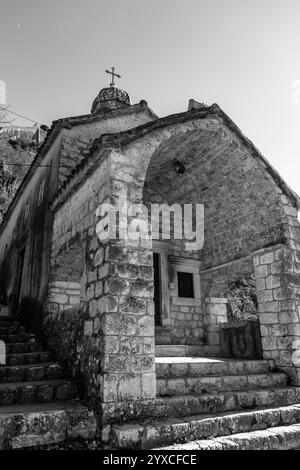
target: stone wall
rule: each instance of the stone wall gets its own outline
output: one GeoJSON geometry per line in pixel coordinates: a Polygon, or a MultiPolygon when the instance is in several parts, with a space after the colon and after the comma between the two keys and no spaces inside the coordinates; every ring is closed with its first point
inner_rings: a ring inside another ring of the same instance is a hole
{"type": "MultiPolygon", "coordinates": [[[[107,156],[92,174],[63,205],[57,208],[55,215],[51,263],[53,276],[62,274],[61,266],[56,266],[66,246],[71,246],[79,233],[85,242],[85,270],[82,277],[84,291],[79,314],[84,316],[84,321],[80,323],[83,329],[83,339],[80,343],[80,357],[76,360],[81,364],[85,364],[85,369],[88,373],[88,378],[84,381],[85,391],[91,405],[97,410],[103,421],[128,419],[142,413],[147,399],[155,397],[154,328],[152,251],[148,249],[137,249],[133,247],[122,246],[117,243],[101,243],[96,233],[97,221],[96,210],[101,202],[107,202],[111,186],[111,175],[116,173],[112,167],[112,157],[107,156]]],[[[73,309],[64,311],[62,318],[50,313],[46,320],[49,342],[57,327],[48,326],[71,321],[73,309]]],[[[63,344],[61,350],[66,351],[63,344]]]]}
{"type": "MultiPolygon", "coordinates": [[[[55,216],[52,252],[52,267],[63,245],[81,232],[85,245],[85,271],[83,276],[84,302],[83,344],[88,374],[85,390],[91,404],[99,413],[103,424],[149,416],[149,406],[156,394],[154,335],[153,272],[152,241],[124,239],[101,241],[99,237],[108,220],[97,208],[103,202],[109,203],[118,210],[118,199],[126,194],[128,204],[137,204],[143,202],[143,189],[149,166],[152,182],[160,191],[162,200],[170,204],[178,200],[182,203],[195,202],[205,203],[207,207],[206,244],[201,252],[193,255],[204,263],[203,275],[208,287],[204,287],[205,298],[220,297],[220,291],[213,295],[214,290],[226,285],[229,279],[239,275],[245,270],[256,274],[255,256],[259,256],[259,265],[264,263],[263,255],[253,251],[267,248],[280,240],[296,243],[293,237],[298,234],[298,227],[287,221],[292,202],[284,203],[282,192],[266,169],[266,163],[254,158],[241,142],[226,128],[218,117],[206,122],[184,116],[185,122],[173,126],[167,125],[148,133],[143,127],[144,136],[134,140],[135,129],[129,133],[129,140],[121,145],[122,136],[108,137],[96,144],[90,161],[81,167],[67,186],[63,188],[54,204],[55,216]],[[175,157],[184,161],[185,172],[179,174],[174,163],[175,157]],[[232,267],[224,267],[219,264],[239,260],[250,254],[250,259],[239,261],[232,267]],[[207,274],[207,268],[214,268],[221,273],[207,274]],[[263,199],[258,201],[257,194],[263,193],[263,199]],[[253,256],[254,268],[249,261],[253,256]],[[211,279],[216,275],[217,282],[211,279]]],[[[293,276],[289,277],[289,267],[285,264],[283,284],[291,285],[297,268],[295,257],[292,270],[293,276]]],[[[268,341],[272,334],[262,328],[264,354],[268,355],[268,341]]],[[[280,354],[280,361],[286,354],[291,362],[289,341],[280,354]]],[[[291,340],[294,328],[299,328],[299,323],[287,326],[291,340]]],[[[261,305],[269,301],[268,292],[258,300],[261,305]]],[[[269,288],[275,297],[282,286],[269,288]]],[[[297,307],[296,294],[293,290],[293,312],[297,307]]],[[[213,300],[208,309],[213,320],[213,300]]],[[[292,364],[285,367],[293,374],[295,369],[292,364]]],[[[137,218],[131,214],[127,217],[129,223],[137,218]]],[[[287,301],[289,288],[284,294],[287,301]]],[[[141,214],[138,219],[144,220],[141,214]]]]}
{"type": "Polygon", "coordinates": [[[220,350],[221,344],[221,330],[223,323],[227,321],[227,299],[219,297],[215,298],[205,298],[205,314],[204,318],[205,338],[208,345],[214,346],[220,350]]]}
{"type": "Polygon", "coordinates": [[[230,285],[238,280],[254,274],[254,269],[252,259],[253,254],[248,256],[210,269],[201,270],[201,278],[202,294],[204,299],[207,297],[227,297],[227,292],[230,285]]]}
{"type": "Polygon", "coordinates": [[[86,393],[89,374],[88,367],[84,334],[84,327],[85,313],[82,306],[78,305],[72,306],[65,310],[61,309],[56,311],[46,312],[43,331],[47,339],[47,342],[50,348],[65,368],[66,373],[70,375],[80,383],[82,396],[86,393]]]}
{"type": "Polygon", "coordinates": [[[57,281],[52,281],[49,285],[47,300],[45,307],[45,311],[49,313],[61,311],[66,310],[76,305],[80,304],[80,300],[81,284],[77,282],[57,281]]]}
{"type": "Polygon", "coordinates": [[[258,295],[259,316],[261,328],[262,343],[264,358],[274,359],[278,367],[288,373],[291,379],[294,384],[300,384],[300,363],[298,359],[300,344],[300,318],[299,314],[300,282],[299,276],[300,256],[300,252],[293,250],[287,246],[281,245],[267,250],[263,253],[255,255],[253,259],[258,295]]]}
{"type": "Polygon", "coordinates": [[[101,376],[103,352],[103,344],[100,327],[101,310],[89,308],[89,300],[99,297],[103,291],[103,273],[97,274],[97,267],[93,273],[86,274],[87,266],[93,266],[93,260],[87,253],[86,245],[94,236],[96,224],[96,209],[100,200],[106,192],[109,184],[108,169],[108,162],[104,162],[70,199],[55,212],[52,245],[50,277],[52,281],[46,309],[45,328],[48,341],[59,353],[61,359],[67,364],[72,364],[75,358],[75,368],[81,375],[84,366],[84,394],[88,397],[90,402],[97,401],[101,408],[101,397],[102,389],[101,376]],[[67,283],[72,283],[76,280],[77,290],[77,300],[81,300],[81,305],[72,308],[65,302],[64,292],[53,292],[53,286],[60,286],[60,290],[67,283]],[[68,343],[63,334],[69,327],[71,338],[77,337],[78,347],[68,349],[68,343]],[[53,345],[53,338],[56,334],[55,343],[53,345]],[[80,284],[80,299],[78,297],[80,284]]]}

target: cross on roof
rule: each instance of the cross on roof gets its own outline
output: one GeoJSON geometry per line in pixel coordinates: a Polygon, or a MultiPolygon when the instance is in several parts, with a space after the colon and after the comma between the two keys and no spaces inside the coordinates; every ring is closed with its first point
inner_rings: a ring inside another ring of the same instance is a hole
{"type": "Polygon", "coordinates": [[[121,76],[116,73],[115,72],[115,67],[111,67],[111,72],[110,70],[106,70],[106,73],[110,74],[111,76],[112,74],[112,82],[110,83],[110,87],[115,87],[115,83],[114,81],[115,77],[121,78],[121,76]]]}

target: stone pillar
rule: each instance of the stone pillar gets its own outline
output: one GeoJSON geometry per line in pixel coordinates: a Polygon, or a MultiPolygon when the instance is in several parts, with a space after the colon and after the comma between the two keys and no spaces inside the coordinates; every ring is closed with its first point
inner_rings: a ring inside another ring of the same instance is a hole
{"type": "MultiPolygon", "coordinates": [[[[149,404],[156,395],[154,320],[153,253],[149,247],[143,247],[140,242],[132,244],[126,239],[109,237],[107,241],[99,241],[100,220],[103,228],[103,219],[99,214],[97,227],[93,236],[87,239],[86,286],[86,297],[88,305],[88,314],[85,324],[85,336],[90,338],[90,356],[89,360],[90,374],[89,394],[94,407],[100,411],[103,426],[110,423],[135,419],[139,416],[148,416],[147,411],[149,404]]],[[[114,204],[116,193],[108,199],[114,204]]]]}
{"type": "Polygon", "coordinates": [[[220,331],[220,325],[227,321],[227,298],[215,297],[214,298],[210,297],[205,299],[205,312],[204,323],[206,332],[207,344],[213,346],[219,349],[221,344],[220,331]]]}
{"type": "Polygon", "coordinates": [[[263,353],[264,358],[275,360],[277,367],[287,372],[291,379],[293,384],[300,385],[300,360],[299,356],[300,344],[300,318],[299,314],[300,308],[300,253],[284,245],[278,245],[277,248],[273,247],[253,257],[254,269],[256,281],[259,314],[263,353]]]}

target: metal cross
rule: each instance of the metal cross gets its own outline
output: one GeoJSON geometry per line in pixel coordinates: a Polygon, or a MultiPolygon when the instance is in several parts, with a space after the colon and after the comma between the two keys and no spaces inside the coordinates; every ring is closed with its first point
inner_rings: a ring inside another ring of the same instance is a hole
{"type": "Polygon", "coordinates": [[[112,76],[112,82],[110,83],[110,87],[115,87],[115,85],[114,78],[116,77],[121,78],[121,76],[116,73],[115,72],[115,67],[111,67],[111,70],[113,71],[107,70],[106,69],[106,73],[111,74],[112,76]]]}

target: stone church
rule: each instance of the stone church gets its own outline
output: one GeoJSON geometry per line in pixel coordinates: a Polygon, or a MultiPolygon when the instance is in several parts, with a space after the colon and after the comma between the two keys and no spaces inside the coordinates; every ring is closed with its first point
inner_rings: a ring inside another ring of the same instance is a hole
{"type": "Polygon", "coordinates": [[[151,448],[172,445],[181,448],[190,440],[189,448],[245,448],[249,447],[270,448],[276,444],[270,437],[284,432],[284,448],[300,445],[300,271],[300,228],[298,218],[299,199],[270,164],[217,104],[207,106],[192,99],[182,113],[159,118],[144,101],[131,105],[129,94],[112,85],[101,90],[93,102],[90,114],[61,119],[54,122],[7,212],[0,230],[0,302],[3,306],[0,321],[0,338],[6,351],[5,362],[0,368],[0,449],[50,445],[75,440],[93,440],[115,448],[151,448]],[[184,240],[176,235],[173,223],[170,239],[151,237],[144,243],[123,237],[101,239],[97,227],[104,226],[100,205],[106,203],[116,207],[126,192],[127,204],[148,207],[152,204],[201,204],[204,208],[204,242],[200,249],[189,250],[184,240]],[[256,313],[255,347],[250,355],[240,357],[224,346],[228,324],[228,287],[246,277],[253,278],[256,313]],[[18,418],[22,425],[12,426],[18,418]],[[254,434],[264,429],[256,440],[254,434]]]}

